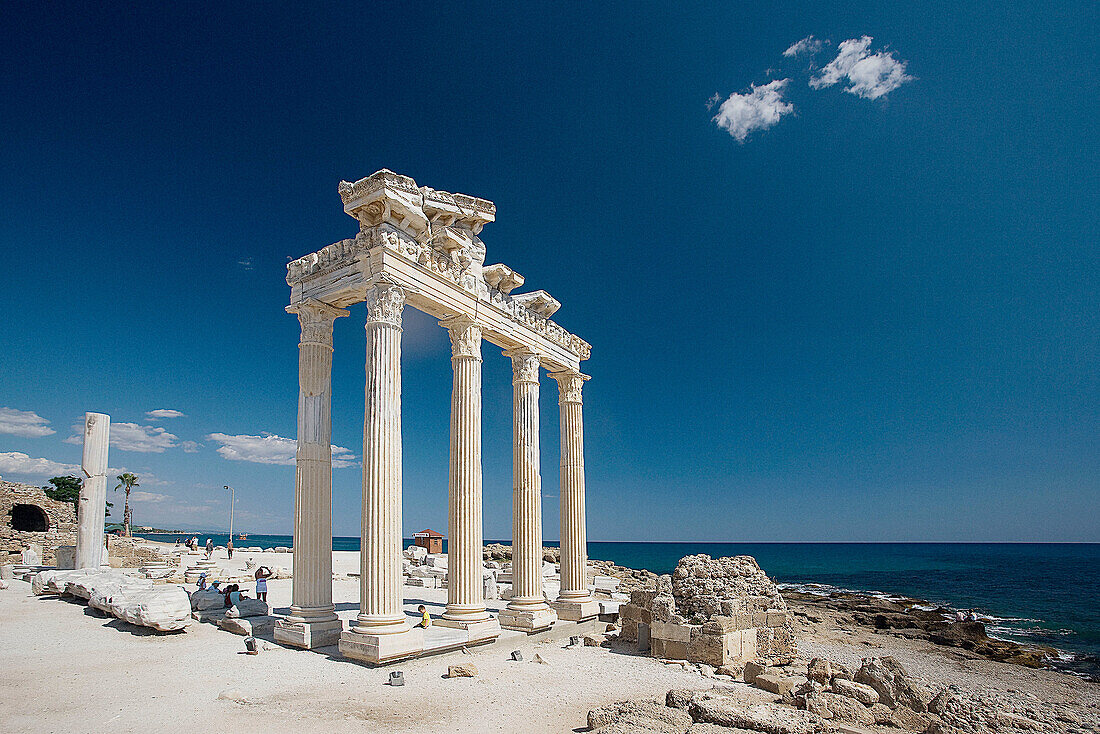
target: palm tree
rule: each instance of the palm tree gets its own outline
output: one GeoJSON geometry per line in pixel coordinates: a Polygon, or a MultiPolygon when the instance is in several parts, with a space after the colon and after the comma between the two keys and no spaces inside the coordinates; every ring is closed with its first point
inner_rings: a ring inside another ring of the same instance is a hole
{"type": "Polygon", "coordinates": [[[125,501],[123,522],[125,530],[125,534],[128,538],[132,535],[131,530],[131,511],[129,507],[129,497],[131,492],[134,487],[139,486],[138,477],[132,473],[127,472],[117,476],[119,483],[114,489],[124,488],[126,497],[125,501]]]}

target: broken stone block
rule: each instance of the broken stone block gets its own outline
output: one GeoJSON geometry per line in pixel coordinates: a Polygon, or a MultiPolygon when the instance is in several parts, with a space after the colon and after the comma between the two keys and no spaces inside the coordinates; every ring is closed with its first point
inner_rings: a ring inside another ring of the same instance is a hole
{"type": "Polygon", "coordinates": [[[269,615],[269,609],[267,603],[257,599],[242,598],[233,606],[226,610],[225,617],[230,618],[239,618],[265,616],[269,615]]]}
{"type": "Polygon", "coordinates": [[[244,636],[262,636],[273,634],[275,622],[280,618],[270,616],[256,616],[244,618],[235,618],[223,617],[217,621],[218,627],[232,633],[244,636]]]}
{"type": "Polygon", "coordinates": [[[832,679],[831,687],[832,691],[840,695],[854,699],[865,706],[871,706],[879,702],[879,694],[875,689],[867,685],[840,678],[832,679]]]}
{"type": "Polygon", "coordinates": [[[677,708],[670,708],[657,701],[624,701],[611,704],[589,711],[587,721],[589,730],[608,731],[607,727],[614,731],[665,732],[686,732],[693,723],[692,717],[687,712],[677,708]]]}
{"type": "Polygon", "coordinates": [[[752,684],[757,676],[764,673],[767,669],[767,665],[764,661],[757,659],[746,661],[743,670],[743,678],[746,683],[752,684]]]}
{"type": "Polygon", "coordinates": [[[476,677],[478,674],[478,669],[472,664],[467,664],[463,665],[455,665],[449,666],[447,676],[448,678],[471,677],[476,677]]]}
{"type": "Polygon", "coordinates": [[[756,676],[752,683],[756,687],[779,695],[783,695],[792,690],[794,686],[794,680],[790,678],[772,673],[761,673],[756,676]]]}

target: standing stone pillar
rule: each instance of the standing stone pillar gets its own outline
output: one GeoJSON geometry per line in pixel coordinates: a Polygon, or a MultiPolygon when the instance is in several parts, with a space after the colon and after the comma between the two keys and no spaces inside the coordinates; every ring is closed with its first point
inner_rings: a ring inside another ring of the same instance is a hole
{"type": "Polygon", "coordinates": [[[299,348],[299,384],[295,494],[294,539],[294,568],[290,614],[275,625],[274,634],[276,640],[290,645],[309,649],[337,644],[342,627],[332,601],[332,524],[331,509],[332,487],[331,444],[331,373],[333,350],[333,325],[336,318],[348,315],[348,311],[312,299],[285,308],[287,312],[298,315],[301,329],[299,348]]]}
{"type": "Polygon", "coordinates": [[[561,586],[559,595],[553,605],[561,620],[582,621],[599,615],[599,606],[587,589],[587,564],[584,461],[583,455],[582,386],[589,376],[570,370],[550,374],[559,384],[561,448],[560,477],[560,552],[561,586]]]}
{"type": "Polygon", "coordinates": [[[104,532],[106,500],[110,417],[106,414],[87,412],[85,418],[82,464],[84,477],[78,500],[78,527],[75,558],[75,569],[85,568],[98,569],[104,558],[104,532]]]}
{"type": "Polygon", "coordinates": [[[513,369],[513,476],[512,563],[513,595],[506,609],[499,614],[501,627],[532,633],[552,626],[558,617],[544,599],[542,564],[542,532],[539,427],[539,356],[527,349],[504,351],[505,356],[511,357],[513,369]]]}
{"type": "Polygon", "coordinates": [[[423,629],[411,628],[403,609],[401,561],[402,543],[402,462],[400,353],[402,312],[405,302],[405,292],[395,285],[381,283],[369,289],[366,299],[368,314],[366,329],[367,335],[361,534],[360,612],[355,626],[341,634],[338,648],[345,656],[378,663],[416,655],[423,650],[423,629]]]}
{"type": "Polygon", "coordinates": [[[470,317],[458,316],[439,322],[449,330],[452,348],[453,386],[451,406],[448,535],[448,602],[439,624],[471,630],[471,640],[497,637],[500,631],[499,623],[491,618],[485,606],[483,580],[482,464],[481,457],[481,329],[470,317]]]}

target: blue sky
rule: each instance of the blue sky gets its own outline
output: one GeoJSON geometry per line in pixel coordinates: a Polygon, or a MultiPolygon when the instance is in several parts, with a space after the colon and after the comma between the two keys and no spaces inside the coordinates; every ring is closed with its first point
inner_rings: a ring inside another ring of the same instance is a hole
{"type": "MultiPolygon", "coordinates": [[[[294,471],[284,447],[295,432],[298,325],[286,313],[285,263],[356,231],[341,209],[336,184],[387,167],[432,187],[495,200],[499,219],[483,231],[489,262],[505,262],[564,303],[555,320],[593,344],[585,406],[589,538],[599,540],[1100,540],[1100,193],[1097,116],[1100,10],[1095,3],[849,3],[840,8],[811,4],[472,6],[289,7],[277,4],[148,7],[13,3],[0,12],[0,278],[0,475],[37,484],[81,457],[71,429],[87,410],[107,412],[116,424],[110,463],[143,476],[135,521],[212,529],[227,525],[226,483],[238,488],[238,527],[255,532],[291,531],[294,471]]],[[[446,333],[425,315],[407,311],[404,347],[405,531],[445,527],[450,370],[446,333]]],[[[334,471],[334,531],[357,536],[363,396],[362,306],[336,326],[333,440],[344,460],[334,471]]],[[[487,344],[484,367],[485,535],[510,535],[510,365],[487,344]]],[[[542,428],[545,536],[557,538],[557,412],[555,383],[543,380],[542,428]]]]}

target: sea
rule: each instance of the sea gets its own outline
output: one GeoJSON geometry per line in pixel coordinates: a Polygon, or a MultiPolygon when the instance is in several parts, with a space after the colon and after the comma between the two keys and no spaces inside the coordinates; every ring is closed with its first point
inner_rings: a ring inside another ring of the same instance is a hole
{"type": "MultiPolygon", "coordinates": [[[[588,557],[661,574],[672,572],[681,557],[701,553],[715,556],[751,555],[782,588],[825,594],[839,590],[889,598],[901,595],[951,609],[975,609],[993,637],[1023,643],[1049,646],[1061,651],[1054,667],[1084,677],[1100,680],[1100,544],[1002,543],[804,543],[612,542],[588,542],[588,557]]],[[[247,539],[235,541],[238,548],[252,546],[271,547],[292,545],[291,535],[248,535],[247,539]]],[[[333,550],[359,551],[359,537],[333,537],[333,550]]],[[[208,537],[223,546],[229,537],[223,533],[194,533],[203,545],[208,537]]],[[[144,534],[151,539],[172,542],[178,535],[144,534]]]]}

